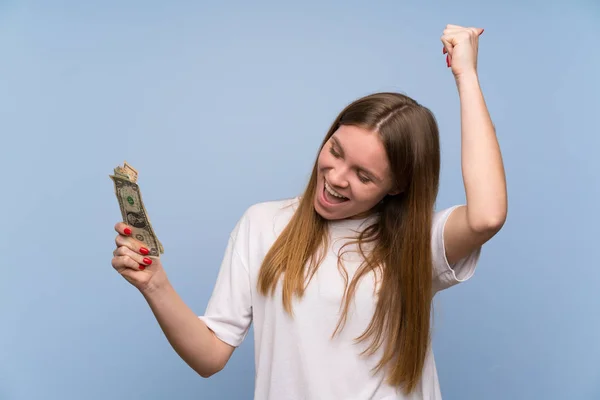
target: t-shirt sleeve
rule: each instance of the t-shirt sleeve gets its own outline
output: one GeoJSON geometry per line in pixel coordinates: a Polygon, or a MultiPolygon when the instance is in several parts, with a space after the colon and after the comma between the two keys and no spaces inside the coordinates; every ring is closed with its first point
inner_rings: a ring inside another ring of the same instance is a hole
{"type": "Polygon", "coordinates": [[[449,264],[446,255],[446,250],[444,240],[444,228],[450,214],[461,205],[457,205],[437,212],[434,214],[432,230],[432,236],[433,272],[433,287],[434,293],[448,288],[465,281],[472,277],[475,271],[481,252],[481,246],[475,249],[468,255],[453,264],[449,264]]]}
{"type": "Polygon", "coordinates": [[[235,347],[239,346],[247,335],[252,319],[252,299],[249,270],[244,257],[246,253],[247,237],[243,230],[243,217],[236,226],[230,236],[220,268],[214,289],[204,314],[198,318],[205,322],[208,328],[212,330],[219,339],[228,344],[235,347]]]}

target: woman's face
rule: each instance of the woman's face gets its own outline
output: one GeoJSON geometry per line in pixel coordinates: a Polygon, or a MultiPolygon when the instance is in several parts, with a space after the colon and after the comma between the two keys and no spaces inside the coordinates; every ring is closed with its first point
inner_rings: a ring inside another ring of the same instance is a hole
{"type": "Polygon", "coordinates": [[[395,194],[388,158],[385,149],[378,133],[355,126],[341,125],[324,146],[319,155],[317,162],[318,171],[316,192],[314,202],[315,210],[325,219],[334,220],[364,216],[388,194],[395,194]]]}

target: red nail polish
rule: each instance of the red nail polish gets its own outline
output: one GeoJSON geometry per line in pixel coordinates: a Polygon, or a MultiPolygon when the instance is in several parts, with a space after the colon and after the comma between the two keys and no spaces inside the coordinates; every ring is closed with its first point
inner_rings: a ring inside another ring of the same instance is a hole
{"type": "Polygon", "coordinates": [[[446,54],[447,52],[447,50],[444,46],[443,48],[443,54],[446,54]]]}
{"type": "Polygon", "coordinates": [[[125,227],[124,232],[126,235],[130,235],[132,232],[130,228],[126,228],[125,227]]]}
{"type": "Polygon", "coordinates": [[[150,265],[152,264],[152,260],[149,258],[144,258],[143,261],[145,264],[150,265]]]}
{"type": "Polygon", "coordinates": [[[139,268],[141,270],[143,270],[147,267],[145,266],[141,264],[140,263],[139,268]]]}
{"type": "Polygon", "coordinates": [[[149,254],[149,250],[147,248],[143,247],[140,248],[140,253],[144,255],[148,255],[149,254]]]}
{"type": "Polygon", "coordinates": [[[447,67],[450,67],[451,66],[450,63],[449,57],[447,54],[446,59],[447,67]]]}
{"type": "Polygon", "coordinates": [[[480,35],[483,34],[484,30],[485,29],[482,29],[480,35]]]}

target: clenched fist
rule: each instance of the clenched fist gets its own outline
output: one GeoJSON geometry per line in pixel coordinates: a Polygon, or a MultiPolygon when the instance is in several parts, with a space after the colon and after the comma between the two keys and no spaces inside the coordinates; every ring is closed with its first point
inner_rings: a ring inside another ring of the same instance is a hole
{"type": "Polygon", "coordinates": [[[468,27],[470,28],[454,25],[447,25],[443,32],[441,39],[444,46],[443,53],[447,55],[447,64],[456,78],[465,73],[476,73],[477,67],[478,44],[479,36],[483,33],[484,29],[480,28],[468,27]]]}

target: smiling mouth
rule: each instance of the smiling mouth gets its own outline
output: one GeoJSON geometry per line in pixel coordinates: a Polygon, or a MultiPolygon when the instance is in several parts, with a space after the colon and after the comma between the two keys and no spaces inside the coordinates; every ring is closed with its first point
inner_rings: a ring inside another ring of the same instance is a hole
{"type": "Polygon", "coordinates": [[[327,182],[328,181],[324,181],[324,197],[327,202],[333,204],[337,204],[342,203],[349,200],[347,197],[345,197],[334,190],[327,182]]]}

